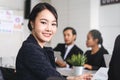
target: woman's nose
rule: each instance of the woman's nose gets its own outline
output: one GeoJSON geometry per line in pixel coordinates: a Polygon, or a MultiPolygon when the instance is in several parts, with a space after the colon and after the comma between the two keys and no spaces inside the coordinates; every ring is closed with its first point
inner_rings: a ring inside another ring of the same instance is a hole
{"type": "Polygon", "coordinates": [[[52,29],[52,25],[48,24],[46,28],[46,30],[51,31],[52,29]]]}

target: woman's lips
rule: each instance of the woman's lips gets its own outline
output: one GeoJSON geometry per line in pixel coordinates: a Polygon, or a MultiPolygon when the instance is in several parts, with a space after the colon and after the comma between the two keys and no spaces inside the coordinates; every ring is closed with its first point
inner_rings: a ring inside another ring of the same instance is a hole
{"type": "Polygon", "coordinates": [[[53,34],[49,33],[44,33],[42,34],[46,37],[49,37],[53,34]]]}

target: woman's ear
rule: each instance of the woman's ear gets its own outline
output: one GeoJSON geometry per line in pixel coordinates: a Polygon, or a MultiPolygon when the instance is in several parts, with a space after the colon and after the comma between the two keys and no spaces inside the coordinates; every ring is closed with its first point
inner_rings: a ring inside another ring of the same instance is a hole
{"type": "Polygon", "coordinates": [[[97,39],[94,40],[96,41],[94,42],[99,43],[99,40],[97,39]]]}

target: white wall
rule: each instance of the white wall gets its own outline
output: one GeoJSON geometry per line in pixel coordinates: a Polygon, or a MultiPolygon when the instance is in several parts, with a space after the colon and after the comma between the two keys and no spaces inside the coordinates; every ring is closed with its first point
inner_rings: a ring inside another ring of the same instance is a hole
{"type": "Polygon", "coordinates": [[[108,50],[110,54],[112,54],[114,43],[114,41],[118,34],[120,34],[120,4],[116,4],[101,6],[100,4],[100,0],[91,0],[91,7],[90,10],[91,8],[90,12],[91,12],[90,18],[91,16],[90,20],[91,18],[90,23],[90,28],[93,29],[97,29],[101,31],[103,38],[104,42],[103,40],[103,44],[107,50],[108,50]]]}
{"type": "Polygon", "coordinates": [[[120,35],[120,4],[114,4],[112,5],[100,6],[99,20],[100,30],[102,32],[104,40],[104,44],[106,48],[107,48],[111,55],[112,53],[115,39],[118,35],[119,33],[120,35]]]}
{"type": "Polygon", "coordinates": [[[93,29],[99,29],[99,10],[100,4],[100,0],[90,0],[90,28],[93,29]]]}

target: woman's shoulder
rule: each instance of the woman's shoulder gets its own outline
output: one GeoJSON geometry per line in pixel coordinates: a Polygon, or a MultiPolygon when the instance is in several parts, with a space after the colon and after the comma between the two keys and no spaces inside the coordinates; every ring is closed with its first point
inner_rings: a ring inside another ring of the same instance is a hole
{"type": "Polygon", "coordinates": [[[41,47],[33,43],[23,42],[23,43],[20,50],[28,51],[32,52],[30,51],[38,50],[39,49],[40,51],[41,47]]]}
{"type": "Polygon", "coordinates": [[[40,56],[44,55],[43,52],[44,54],[44,50],[38,45],[30,42],[24,41],[20,49],[18,54],[21,55],[28,56],[26,55],[42,55],[40,56]],[[38,53],[39,53],[40,54],[38,54],[38,53]]]}
{"type": "Polygon", "coordinates": [[[31,49],[31,48],[34,49],[38,47],[39,48],[41,48],[38,43],[37,41],[32,34],[30,34],[27,39],[23,42],[22,47],[24,47],[26,50],[26,48],[31,49]]]}

